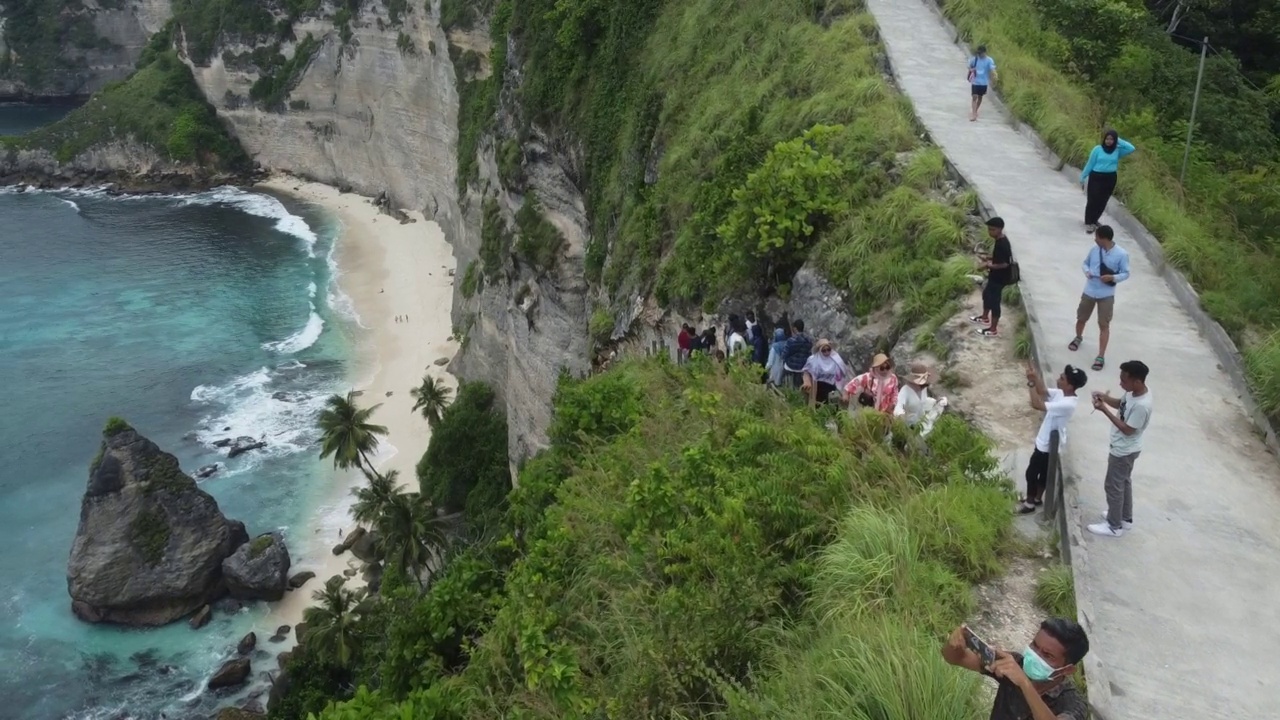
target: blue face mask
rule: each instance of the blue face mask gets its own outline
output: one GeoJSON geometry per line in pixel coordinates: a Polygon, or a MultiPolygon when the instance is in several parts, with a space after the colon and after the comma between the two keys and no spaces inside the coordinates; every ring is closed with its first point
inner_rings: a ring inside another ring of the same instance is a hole
{"type": "Polygon", "coordinates": [[[1029,646],[1024,651],[1022,662],[1022,668],[1027,677],[1034,682],[1047,682],[1053,677],[1056,671],[1029,646]]]}

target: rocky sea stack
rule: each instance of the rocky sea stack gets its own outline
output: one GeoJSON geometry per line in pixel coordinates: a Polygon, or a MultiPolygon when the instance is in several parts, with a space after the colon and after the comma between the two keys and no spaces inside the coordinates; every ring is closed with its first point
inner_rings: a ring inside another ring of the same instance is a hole
{"type": "Polygon", "coordinates": [[[100,452],[91,465],[78,528],[70,554],[67,577],[73,612],[84,621],[144,626],[162,625],[184,617],[226,593],[222,562],[249,539],[242,523],[225,518],[213,497],[197,487],[196,481],[182,472],[176,459],[116,417],[105,426],[100,452]]]}

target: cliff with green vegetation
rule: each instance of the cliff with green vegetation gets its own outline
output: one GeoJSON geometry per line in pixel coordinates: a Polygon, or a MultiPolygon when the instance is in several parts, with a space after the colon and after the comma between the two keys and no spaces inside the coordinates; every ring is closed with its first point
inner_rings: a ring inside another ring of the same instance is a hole
{"type": "Polygon", "coordinates": [[[498,387],[512,411],[510,429],[514,457],[526,457],[547,443],[551,396],[561,367],[580,375],[615,352],[673,340],[680,320],[723,325],[726,313],[753,308],[771,318],[803,316],[818,333],[833,335],[856,365],[868,361],[872,348],[893,349],[908,330],[953,310],[949,301],[970,288],[974,198],[952,181],[940,152],[921,139],[910,110],[887,76],[872,21],[854,1],[746,3],[727,14],[717,3],[633,2],[621,8],[594,2],[446,2],[440,5],[459,87],[457,180],[466,221],[454,240],[462,281],[454,308],[456,330],[466,341],[457,369],[498,387]],[[889,313],[884,323],[865,323],[878,312],[889,313]]]}
{"type": "MultiPolygon", "coordinates": [[[[969,585],[1000,571],[999,555],[1010,539],[1009,495],[986,440],[955,417],[944,417],[926,441],[880,414],[818,414],[761,386],[752,372],[699,360],[686,367],[652,359],[625,363],[587,381],[564,380],[556,396],[550,448],[521,468],[519,488],[484,515],[474,494],[466,502],[484,521],[424,592],[389,567],[380,597],[339,618],[318,612],[288,666],[289,690],[272,705],[272,717],[335,720],[413,718],[748,717],[805,719],[824,716],[971,720],[982,716],[978,677],[945,666],[938,652],[940,638],[973,609],[969,585]]],[[[431,449],[466,456],[477,439],[458,430],[433,436],[431,449]]]]}
{"type": "Polygon", "coordinates": [[[170,0],[0,0],[0,100],[54,98],[88,95],[129,75],[152,34],[161,29],[171,13],[170,0]]]}

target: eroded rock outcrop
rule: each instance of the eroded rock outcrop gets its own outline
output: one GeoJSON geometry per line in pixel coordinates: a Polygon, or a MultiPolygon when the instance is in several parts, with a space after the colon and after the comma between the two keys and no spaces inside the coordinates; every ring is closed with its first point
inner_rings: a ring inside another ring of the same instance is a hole
{"type": "Polygon", "coordinates": [[[92,463],[67,570],[68,589],[75,615],[85,621],[147,626],[160,625],[182,618],[226,593],[221,564],[247,538],[242,524],[225,518],[213,497],[197,487],[196,482],[181,471],[177,460],[123,422],[113,419],[104,431],[100,454],[92,463]]]}
{"type": "Polygon", "coordinates": [[[288,588],[288,573],[291,562],[287,548],[281,534],[273,532],[261,535],[240,547],[222,562],[222,571],[230,597],[241,600],[265,600],[272,601],[281,599],[288,588]]]}

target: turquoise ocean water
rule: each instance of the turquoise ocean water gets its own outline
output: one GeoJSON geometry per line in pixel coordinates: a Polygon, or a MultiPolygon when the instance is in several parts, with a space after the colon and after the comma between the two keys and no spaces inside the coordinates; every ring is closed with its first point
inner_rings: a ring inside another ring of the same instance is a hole
{"type": "MultiPolygon", "coordinates": [[[[178,458],[188,473],[203,465],[222,462],[224,470],[201,483],[228,516],[245,522],[251,534],[283,528],[297,558],[319,544],[312,522],[330,493],[331,473],[316,457],[314,419],[325,394],[348,387],[359,321],[335,283],[336,224],[315,209],[270,196],[223,189],[193,196],[114,198],[98,191],[22,192],[3,187],[0,191],[0,374],[9,389],[0,419],[0,524],[7,538],[0,559],[0,699],[0,717],[26,720],[202,717],[221,701],[203,690],[204,682],[244,632],[256,628],[268,653],[255,660],[254,676],[274,668],[276,647],[264,643],[265,606],[218,614],[210,626],[195,632],[182,623],[154,630],[130,630],[81,624],[70,612],[64,571],[87,476],[105,418],[118,414],[178,458]],[[269,448],[229,460],[210,445],[218,438],[239,435],[266,436],[269,448]]],[[[22,109],[0,107],[0,133],[20,131],[34,124],[22,109]]]]}

